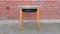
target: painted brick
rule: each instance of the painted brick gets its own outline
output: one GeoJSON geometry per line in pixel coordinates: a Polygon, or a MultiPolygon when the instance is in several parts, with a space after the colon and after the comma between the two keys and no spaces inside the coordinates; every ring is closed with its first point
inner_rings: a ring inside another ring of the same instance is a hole
{"type": "Polygon", "coordinates": [[[23,1],[21,0],[0,0],[1,1],[23,1]]]}
{"type": "MultiPolygon", "coordinates": [[[[59,4],[60,4],[60,2],[53,2],[53,1],[48,1],[48,2],[31,2],[31,5],[39,5],[39,6],[42,6],[40,7],[40,14],[41,16],[40,17],[41,19],[60,19],[60,5],[59,4]]],[[[19,19],[19,10],[20,8],[16,7],[23,4],[23,5],[30,5],[30,2],[21,2],[21,3],[19,1],[13,1],[13,2],[8,1],[8,2],[0,2],[0,19],[19,19]],[[9,6],[10,8],[9,10],[6,9],[7,6],[9,6]],[[25,3],[25,4],[24,3],[25,3]]],[[[24,19],[35,19],[35,16],[34,13],[24,13],[24,19]],[[34,16],[33,15],[34,15],[34,16]]]]}
{"type": "Polygon", "coordinates": [[[56,0],[56,1],[60,1],[60,0],[56,0]]]}
{"type": "Polygon", "coordinates": [[[31,1],[29,0],[21,0],[24,1],[31,1]]]}
{"type": "Polygon", "coordinates": [[[60,0],[0,0],[1,1],[60,1],[60,0]]]}
{"type": "Polygon", "coordinates": [[[30,0],[33,1],[41,1],[39,0],[30,0]]]}

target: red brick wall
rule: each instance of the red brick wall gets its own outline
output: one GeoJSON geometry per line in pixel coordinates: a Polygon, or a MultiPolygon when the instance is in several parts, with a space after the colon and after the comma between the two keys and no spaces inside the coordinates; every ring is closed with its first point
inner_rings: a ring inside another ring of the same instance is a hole
{"type": "MultiPolygon", "coordinates": [[[[23,1],[1,1],[0,4],[0,19],[19,19],[19,8],[16,6],[23,5],[31,5],[29,4],[33,5],[37,5],[41,6],[40,9],[40,13],[41,17],[39,18],[44,19],[60,19],[60,2],[58,1],[39,1],[41,2],[36,1],[32,2],[26,1],[21,2],[23,1]],[[10,8],[8,11],[6,8],[8,5],[10,8]]],[[[25,20],[27,16],[28,19],[35,19],[33,15],[35,14],[33,13],[24,13],[25,15],[24,14],[24,18],[25,20]]]]}
{"type": "Polygon", "coordinates": [[[60,0],[0,0],[1,1],[60,1],[60,0]]]}

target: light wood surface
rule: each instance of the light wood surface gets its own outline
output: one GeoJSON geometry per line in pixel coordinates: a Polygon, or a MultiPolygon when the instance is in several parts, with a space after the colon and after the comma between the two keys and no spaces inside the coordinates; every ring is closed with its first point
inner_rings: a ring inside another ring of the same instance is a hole
{"type": "MultiPolygon", "coordinates": [[[[41,30],[40,29],[40,17],[39,13],[39,9],[38,7],[36,14],[35,13],[36,17],[37,23],[36,21],[37,25],[37,31],[41,30]]],[[[23,20],[24,15],[21,8],[20,9],[20,19],[19,28],[20,32],[22,30],[23,20]]]]}

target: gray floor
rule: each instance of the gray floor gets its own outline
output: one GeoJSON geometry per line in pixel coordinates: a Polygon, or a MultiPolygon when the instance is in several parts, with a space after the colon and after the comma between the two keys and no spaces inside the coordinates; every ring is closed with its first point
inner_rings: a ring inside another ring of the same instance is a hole
{"type": "Polygon", "coordinates": [[[60,34],[60,23],[41,23],[40,26],[40,32],[37,32],[37,26],[36,28],[37,24],[35,23],[30,22],[26,23],[23,23],[23,28],[21,32],[18,30],[18,23],[16,23],[10,22],[12,23],[4,22],[0,22],[0,34],[60,34]]]}

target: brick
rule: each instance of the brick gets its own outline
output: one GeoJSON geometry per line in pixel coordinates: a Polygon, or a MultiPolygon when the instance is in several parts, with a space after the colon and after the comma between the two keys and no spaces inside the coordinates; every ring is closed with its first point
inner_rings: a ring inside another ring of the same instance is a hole
{"type": "Polygon", "coordinates": [[[46,0],[49,1],[57,1],[55,0],[46,0]]]}
{"type": "Polygon", "coordinates": [[[42,1],[48,1],[46,0],[39,0],[42,1]]]}
{"type": "Polygon", "coordinates": [[[42,1],[57,1],[55,0],[39,0],[42,1]]]}
{"type": "Polygon", "coordinates": [[[7,1],[23,1],[21,0],[4,0],[7,1]]]}
{"type": "Polygon", "coordinates": [[[24,1],[31,1],[29,0],[21,0],[24,1]]]}
{"type": "Polygon", "coordinates": [[[41,1],[39,0],[30,0],[33,1],[41,1]]]}
{"type": "Polygon", "coordinates": [[[30,2],[27,1],[23,2],[22,0],[21,5],[30,5],[30,2]]]}
{"type": "Polygon", "coordinates": [[[59,2],[60,0],[55,0],[59,2]]]}
{"type": "Polygon", "coordinates": [[[1,1],[6,1],[4,0],[0,0],[1,1]]]}
{"type": "Polygon", "coordinates": [[[38,6],[39,2],[35,2],[37,1],[33,2],[33,0],[30,4],[34,6],[38,5],[36,6],[38,6]]]}
{"type": "Polygon", "coordinates": [[[15,1],[13,0],[4,0],[7,1],[15,1]]]}

